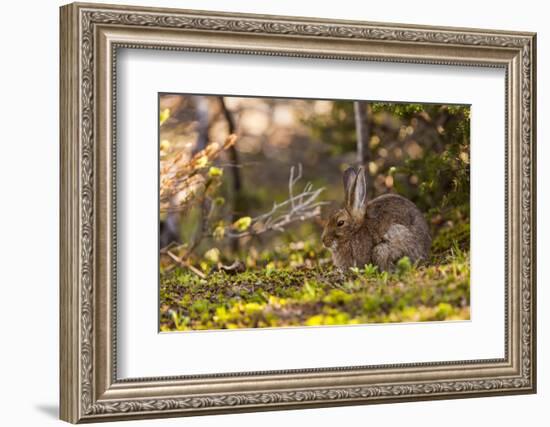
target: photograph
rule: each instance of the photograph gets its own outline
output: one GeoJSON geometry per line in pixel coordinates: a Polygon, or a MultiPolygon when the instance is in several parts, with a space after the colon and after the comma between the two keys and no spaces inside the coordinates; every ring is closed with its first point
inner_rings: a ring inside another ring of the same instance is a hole
{"type": "Polygon", "coordinates": [[[158,97],[159,127],[159,324],[160,332],[256,328],[300,327],[384,323],[470,320],[470,106],[360,100],[308,99],[160,93],[158,97]]]}
{"type": "MultiPolygon", "coordinates": [[[[30,378],[57,392],[54,402],[35,401],[39,414],[75,424],[180,417],[250,414],[251,420],[264,413],[317,408],[403,403],[389,412],[437,401],[442,419],[455,412],[444,400],[495,397],[537,399],[541,320],[538,257],[540,215],[537,118],[546,117],[537,97],[540,38],[535,21],[501,23],[493,30],[494,8],[487,7],[472,18],[466,9],[395,17],[395,7],[372,22],[372,11],[337,6],[333,11],[284,9],[179,8],[76,3],[64,5],[49,21],[59,32],[43,31],[57,47],[40,50],[59,72],[59,84],[36,83],[55,95],[54,108],[42,108],[32,121],[45,119],[39,135],[60,135],[56,151],[40,137],[35,145],[56,157],[36,156],[48,176],[57,161],[58,198],[49,191],[33,191],[45,180],[29,176],[30,199],[20,185],[13,188],[36,206],[36,195],[58,203],[58,209],[6,209],[18,217],[58,216],[55,226],[37,228],[58,235],[44,253],[58,257],[45,263],[59,274],[59,292],[43,288],[57,300],[42,306],[59,311],[56,316],[33,315],[28,319],[52,319],[59,351],[30,378]],[[60,373],[51,381],[40,381],[42,373],[60,373]],[[50,116],[59,103],[59,120],[50,116]]],[[[17,153],[11,156],[9,177],[24,177],[17,153]]],[[[7,299],[17,312],[7,318],[22,319],[18,295],[7,299]]],[[[541,405],[530,406],[532,420],[540,414],[541,405]]],[[[18,98],[28,103],[18,85],[12,85],[18,98]]],[[[7,115],[27,123],[29,115],[7,115]]],[[[513,421],[517,409],[500,418],[513,421]]],[[[15,418],[28,407],[15,407],[15,418]]],[[[21,243],[21,229],[11,226],[21,243]]]]}

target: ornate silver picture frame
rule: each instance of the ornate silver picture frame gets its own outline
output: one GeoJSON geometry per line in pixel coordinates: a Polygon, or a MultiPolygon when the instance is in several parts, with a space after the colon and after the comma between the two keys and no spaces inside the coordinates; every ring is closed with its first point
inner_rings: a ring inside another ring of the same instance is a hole
{"type": "Polygon", "coordinates": [[[60,120],[61,149],[60,262],[60,418],[71,423],[285,409],[528,393],[536,392],[536,139],[535,118],[536,68],[536,36],[530,33],[328,20],[75,3],[61,7],[60,120]],[[116,206],[116,72],[117,50],[124,48],[182,51],[345,60],[503,68],[505,75],[506,132],[505,199],[505,284],[504,358],[494,359],[303,369],[166,377],[121,379],[117,377],[116,206]]]}

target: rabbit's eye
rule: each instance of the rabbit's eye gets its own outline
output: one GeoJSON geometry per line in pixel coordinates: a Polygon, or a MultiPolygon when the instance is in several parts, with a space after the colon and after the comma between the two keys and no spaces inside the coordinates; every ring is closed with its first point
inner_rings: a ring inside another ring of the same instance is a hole
{"type": "Polygon", "coordinates": [[[338,221],[337,222],[337,226],[340,227],[344,225],[345,221],[344,220],[340,220],[338,221]]]}

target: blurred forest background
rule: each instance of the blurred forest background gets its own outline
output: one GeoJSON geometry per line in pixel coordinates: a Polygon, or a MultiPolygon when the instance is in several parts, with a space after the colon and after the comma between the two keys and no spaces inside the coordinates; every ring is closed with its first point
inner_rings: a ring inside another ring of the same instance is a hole
{"type": "Polygon", "coordinates": [[[392,103],[357,101],[256,98],[162,94],[159,98],[160,126],[160,327],[162,331],[411,321],[469,319],[470,106],[392,103]],[[362,266],[341,274],[332,267],[329,253],[320,242],[324,219],[343,202],[342,172],[349,166],[364,164],[369,173],[368,190],[370,199],[388,192],[399,193],[414,202],[425,215],[432,232],[431,259],[423,265],[411,265],[407,258],[400,261],[395,272],[381,272],[372,266],[362,266]]]}

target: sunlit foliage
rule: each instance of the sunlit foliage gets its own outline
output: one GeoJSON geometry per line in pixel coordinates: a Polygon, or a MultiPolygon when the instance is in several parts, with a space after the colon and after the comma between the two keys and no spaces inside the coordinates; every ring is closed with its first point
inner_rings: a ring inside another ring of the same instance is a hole
{"type": "Polygon", "coordinates": [[[362,269],[353,269],[344,274],[329,268],[291,268],[281,269],[269,268],[231,275],[221,272],[212,273],[207,279],[201,279],[192,273],[178,270],[163,278],[161,285],[161,331],[175,330],[226,329],[263,327],[308,326],[421,321],[462,320],[469,318],[469,263],[468,254],[459,251],[439,265],[415,267],[405,258],[399,263],[396,272],[378,272],[376,268],[369,265],[362,269]]]}
{"type": "Polygon", "coordinates": [[[460,320],[468,319],[470,314],[470,201],[470,106],[368,102],[366,121],[367,136],[365,168],[368,172],[368,198],[388,193],[401,194],[414,202],[425,215],[433,237],[430,259],[420,265],[412,265],[407,258],[401,259],[392,272],[380,272],[370,264],[341,273],[333,268],[329,252],[319,243],[325,217],[344,200],[341,179],[343,169],[358,163],[357,130],[353,102],[275,99],[203,97],[172,95],[161,98],[160,118],[160,211],[163,224],[172,215],[177,217],[174,242],[160,248],[160,318],[162,331],[297,326],[313,326],[394,322],[460,320]],[[208,107],[205,125],[204,105],[208,107]]]}

